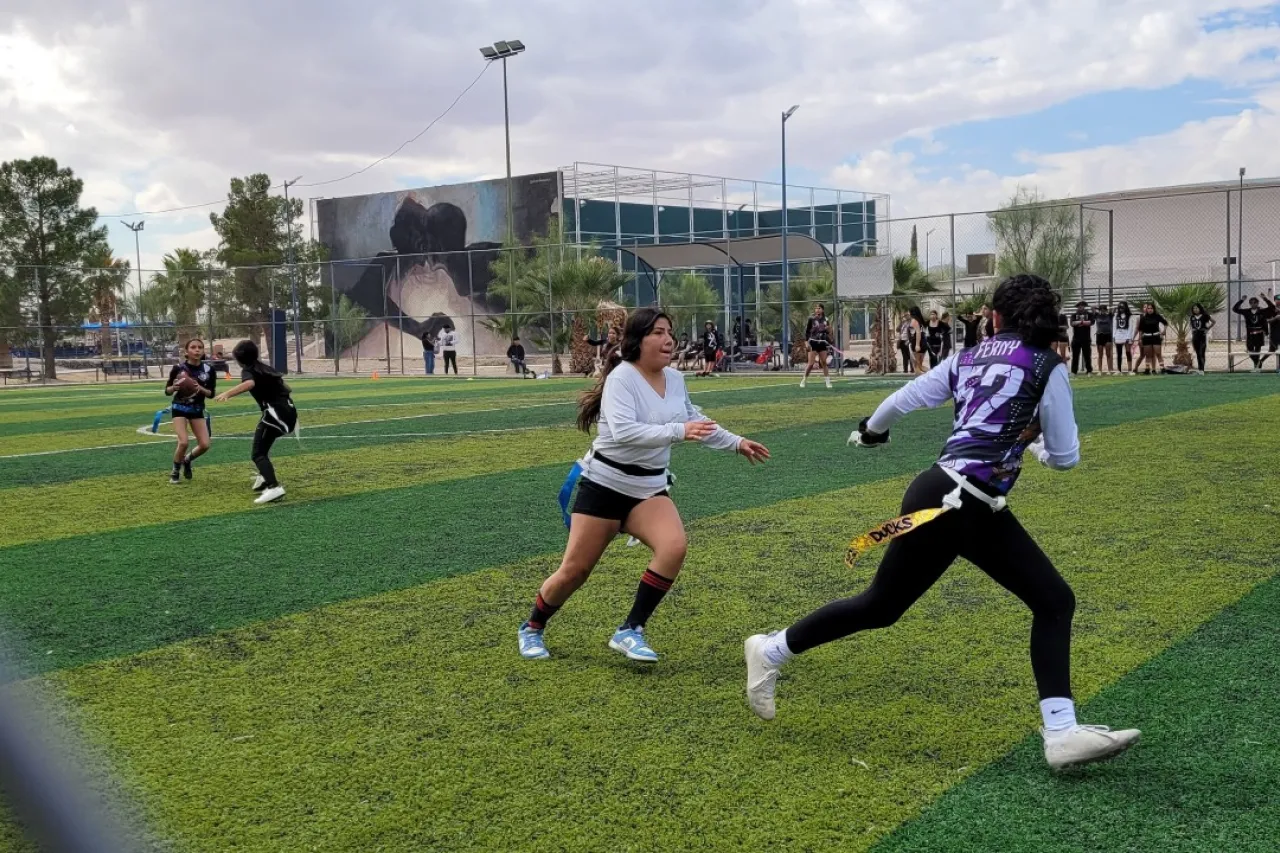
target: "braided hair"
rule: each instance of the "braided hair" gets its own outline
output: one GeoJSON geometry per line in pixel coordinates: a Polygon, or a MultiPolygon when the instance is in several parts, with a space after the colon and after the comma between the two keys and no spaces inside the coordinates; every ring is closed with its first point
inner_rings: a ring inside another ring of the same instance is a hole
{"type": "Polygon", "coordinates": [[[991,305],[1003,318],[1003,328],[1017,332],[1024,343],[1034,347],[1047,348],[1058,339],[1059,319],[1059,298],[1046,279],[1028,272],[1006,277],[996,288],[991,305]]]}

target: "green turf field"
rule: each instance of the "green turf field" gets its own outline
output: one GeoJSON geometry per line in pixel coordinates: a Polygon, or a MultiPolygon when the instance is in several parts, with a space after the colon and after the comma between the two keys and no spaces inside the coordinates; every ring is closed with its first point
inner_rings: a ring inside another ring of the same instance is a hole
{"type": "MultiPolygon", "coordinates": [[[[1026,651],[1030,615],[970,565],[958,564],[896,627],[818,649],[789,666],[779,683],[778,720],[759,722],[744,705],[741,641],[866,584],[875,556],[850,573],[840,559],[847,539],[895,513],[904,485],[934,458],[949,425],[949,410],[919,413],[895,429],[893,444],[872,452],[845,448],[848,430],[898,383],[871,379],[803,390],[780,378],[689,380],[708,415],[767,444],[775,457],[764,467],[692,446],[677,447],[675,499],[690,528],[688,566],[647,631],[664,660],[647,670],[606,649],[609,633],[626,612],[647,555],[620,542],[547,632],[552,661],[520,661],[513,636],[542,578],[556,567],[565,536],[554,497],[568,466],[587,446],[571,424],[580,381],[299,380],[295,388],[303,429],[273,454],[288,495],[279,505],[253,507],[248,439],[256,414],[246,397],[214,409],[214,447],[189,483],[167,484],[172,437],[138,433],[165,400],[157,387],[19,389],[0,393],[0,617],[18,647],[23,692],[62,700],[49,712],[85,732],[97,785],[130,792],[167,850],[739,850],[1273,850],[1280,835],[1280,643],[1274,629],[1280,594],[1275,546],[1280,475],[1271,463],[1280,388],[1272,376],[1085,379],[1075,384],[1084,462],[1065,474],[1030,465],[1010,503],[1077,590],[1075,681],[1083,721],[1144,728],[1144,742],[1117,762],[1064,776],[1049,775],[1038,752],[1038,713],[1026,651]]],[[[0,821],[0,852],[28,848],[0,821]]]]}

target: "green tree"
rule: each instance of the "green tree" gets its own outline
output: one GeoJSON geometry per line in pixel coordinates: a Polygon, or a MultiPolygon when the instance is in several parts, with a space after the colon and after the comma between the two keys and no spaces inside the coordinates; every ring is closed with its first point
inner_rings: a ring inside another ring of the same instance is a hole
{"type": "Polygon", "coordinates": [[[220,292],[216,298],[224,322],[242,322],[256,325],[260,337],[273,307],[285,307],[291,304],[290,268],[287,264],[291,230],[298,281],[300,318],[328,317],[326,297],[318,293],[318,264],[325,255],[319,244],[302,239],[303,200],[273,194],[269,175],[259,173],[243,178],[232,178],[224,212],[210,214],[210,220],[221,241],[213,256],[230,271],[220,284],[220,292]]]}
{"type": "Polygon", "coordinates": [[[21,308],[22,291],[12,269],[0,265],[0,367],[12,367],[11,345],[18,342],[23,336],[25,324],[21,308]]]}
{"type": "Polygon", "coordinates": [[[1211,282],[1187,282],[1175,286],[1158,288],[1148,285],[1147,290],[1150,299],[1173,328],[1177,336],[1174,364],[1190,367],[1194,364],[1188,344],[1188,337],[1191,309],[1198,302],[1207,314],[1212,315],[1222,311],[1226,303],[1225,289],[1219,284],[1211,282]]]}
{"type": "MultiPolygon", "coordinates": [[[[801,264],[795,274],[789,277],[790,331],[789,337],[793,344],[792,361],[805,358],[806,343],[804,333],[808,318],[812,314],[814,304],[820,302],[824,303],[828,317],[834,317],[834,270],[831,264],[823,262],[801,264]]],[[[782,320],[781,282],[766,285],[760,320],[760,334],[771,339],[781,340],[782,320]]]]}
{"type": "Polygon", "coordinates": [[[206,305],[206,295],[209,288],[209,277],[203,254],[196,249],[180,248],[163,257],[163,271],[154,273],[151,278],[153,285],[160,286],[170,299],[170,308],[178,328],[178,341],[185,340],[198,334],[198,312],[206,305]]]}
{"type": "Polygon", "coordinates": [[[879,304],[875,312],[869,334],[871,341],[871,351],[868,361],[868,372],[894,372],[897,368],[894,341],[896,337],[896,325],[894,315],[907,310],[918,303],[921,296],[937,292],[937,284],[923,267],[917,256],[894,256],[892,270],[893,278],[892,295],[879,304]]]}
{"type": "Polygon", "coordinates": [[[53,158],[37,157],[0,163],[0,264],[17,267],[15,276],[19,304],[27,299],[34,305],[41,334],[45,377],[56,378],[55,351],[58,326],[80,326],[89,311],[92,301],[90,287],[80,269],[81,260],[96,247],[106,245],[107,228],[97,225],[97,211],[79,206],[84,183],[68,168],[60,168],[53,158]]]}
{"type": "Polygon", "coordinates": [[[358,372],[359,349],[356,345],[362,340],[368,329],[367,313],[344,295],[340,295],[330,322],[336,351],[339,355],[348,348],[353,348],[354,371],[358,372]]]}
{"type": "Polygon", "coordinates": [[[110,247],[104,244],[95,244],[82,260],[86,285],[89,289],[91,304],[89,319],[101,324],[99,335],[99,348],[102,355],[109,354],[111,337],[110,323],[119,316],[119,302],[130,272],[130,263],[126,260],[116,258],[110,247]]]}
{"type": "Polygon", "coordinates": [[[677,335],[683,334],[698,335],[703,321],[709,317],[722,317],[722,303],[721,296],[705,276],[697,273],[687,272],[676,276],[662,279],[659,286],[660,303],[664,311],[672,317],[673,327],[677,335]]]}
{"type": "Polygon", "coordinates": [[[1091,223],[1086,223],[1082,242],[1079,207],[1043,200],[1037,192],[1019,188],[1009,202],[999,210],[988,215],[989,225],[996,239],[998,252],[996,271],[999,277],[1031,272],[1048,280],[1060,295],[1064,304],[1070,303],[1078,286],[1081,272],[1091,257],[1096,232],[1091,223]]]}

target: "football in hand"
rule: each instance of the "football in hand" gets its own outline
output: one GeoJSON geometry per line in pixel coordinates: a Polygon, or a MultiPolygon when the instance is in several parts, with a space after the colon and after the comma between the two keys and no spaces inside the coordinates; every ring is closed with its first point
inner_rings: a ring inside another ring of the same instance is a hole
{"type": "Polygon", "coordinates": [[[183,397],[187,397],[193,395],[200,387],[198,382],[188,374],[184,374],[175,382],[176,390],[176,394],[183,397]]]}

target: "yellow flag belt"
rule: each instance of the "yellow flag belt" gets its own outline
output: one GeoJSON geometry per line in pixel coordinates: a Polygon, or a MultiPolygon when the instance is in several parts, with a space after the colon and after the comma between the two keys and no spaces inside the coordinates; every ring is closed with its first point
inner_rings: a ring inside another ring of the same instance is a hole
{"type": "Polygon", "coordinates": [[[844,560],[846,566],[851,569],[859,558],[868,550],[906,534],[935,519],[947,511],[950,507],[944,507],[924,509],[909,513],[883,523],[852,540],[847,547],[844,560]]]}

